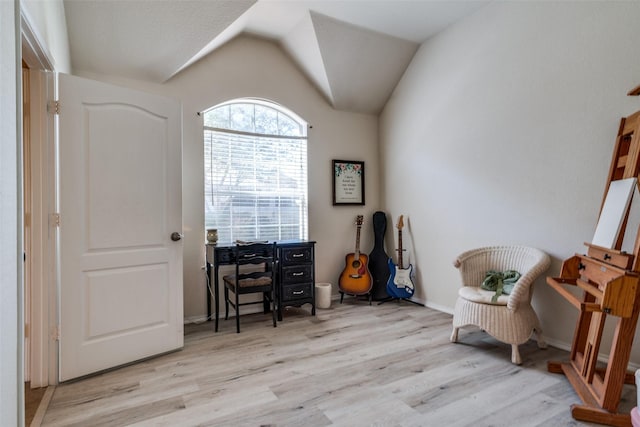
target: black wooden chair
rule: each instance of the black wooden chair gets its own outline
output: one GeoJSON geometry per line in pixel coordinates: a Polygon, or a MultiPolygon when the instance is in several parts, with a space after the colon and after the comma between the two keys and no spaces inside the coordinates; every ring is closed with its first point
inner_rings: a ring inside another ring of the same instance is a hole
{"type": "Polygon", "coordinates": [[[276,327],[275,276],[275,258],[276,244],[258,243],[252,244],[237,244],[234,251],[235,263],[235,273],[223,276],[225,300],[225,319],[228,319],[230,303],[235,311],[237,333],[240,333],[239,306],[255,304],[263,304],[265,314],[271,311],[273,320],[273,326],[276,327]],[[262,293],[262,300],[240,303],[239,296],[243,294],[250,294],[253,293],[262,293]],[[234,292],[234,300],[229,299],[229,291],[234,292]],[[264,264],[264,268],[258,268],[259,264],[264,264]]]}

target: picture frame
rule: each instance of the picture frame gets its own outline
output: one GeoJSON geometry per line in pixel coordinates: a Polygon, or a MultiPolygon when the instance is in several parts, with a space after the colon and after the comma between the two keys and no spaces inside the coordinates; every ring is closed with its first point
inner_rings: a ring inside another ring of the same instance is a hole
{"type": "Polygon", "coordinates": [[[332,160],[333,187],[333,205],[365,205],[365,176],[364,161],[342,160],[332,160]]]}

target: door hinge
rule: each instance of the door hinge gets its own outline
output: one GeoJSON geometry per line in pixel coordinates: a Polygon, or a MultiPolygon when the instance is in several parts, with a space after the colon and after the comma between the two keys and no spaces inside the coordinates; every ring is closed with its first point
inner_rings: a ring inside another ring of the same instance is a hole
{"type": "Polygon", "coordinates": [[[59,115],[60,111],[60,102],[57,100],[52,100],[47,103],[47,112],[51,114],[58,115],[59,115]]]}
{"type": "Polygon", "coordinates": [[[52,328],[51,337],[53,340],[58,341],[60,340],[60,325],[57,325],[52,328]]]}
{"type": "Polygon", "coordinates": [[[29,324],[25,324],[24,327],[24,332],[25,338],[29,338],[30,336],[30,326],[29,324]]]}
{"type": "Polygon", "coordinates": [[[50,220],[51,226],[56,227],[60,227],[60,214],[58,213],[52,213],[51,216],[50,220]]]}

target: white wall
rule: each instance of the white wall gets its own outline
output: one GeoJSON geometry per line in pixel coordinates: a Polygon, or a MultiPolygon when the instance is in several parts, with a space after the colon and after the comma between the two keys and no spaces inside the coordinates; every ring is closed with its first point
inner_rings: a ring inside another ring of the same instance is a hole
{"type": "Polygon", "coordinates": [[[184,255],[184,310],[186,319],[202,317],[206,311],[204,271],[200,269],[204,264],[204,173],[202,120],[196,113],[227,100],[243,97],[255,97],[269,99],[287,107],[309,122],[312,127],[308,132],[309,216],[309,238],[316,241],[316,281],[337,284],[337,278],[344,267],[344,255],[355,250],[355,215],[365,214],[361,249],[367,252],[373,247],[372,214],[380,208],[378,170],[377,137],[377,120],[375,116],[342,112],[332,109],[320,94],[275,43],[242,35],[162,85],[122,79],[110,76],[88,75],[84,76],[175,97],[183,102],[183,189],[184,255]],[[332,207],[332,159],[365,160],[366,207],[332,207]]]}
{"type": "Polygon", "coordinates": [[[21,0],[20,4],[23,15],[27,18],[41,45],[52,64],[54,70],[60,72],[67,73],[71,73],[71,64],[65,14],[63,0],[21,0]]]}
{"type": "Polygon", "coordinates": [[[21,356],[18,339],[19,323],[19,305],[20,301],[18,266],[18,197],[17,166],[19,159],[17,126],[18,122],[17,107],[18,92],[17,73],[19,61],[16,32],[19,25],[15,15],[16,2],[0,1],[0,77],[0,165],[0,426],[16,426],[23,422],[22,399],[20,398],[22,387],[19,361],[21,356]]]}
{"type": "MultiPolygon", "coordinates": [[[[452,311],[460,278],[452,263],[458,253],[474,247],[495,244],[523,244],[537,247],[551,254],[554,262],[548,274],[558,275],[561,261],[584,249],[582,243],[591,239],[596,223],[620,118],[640,109],[640,99],[625,96],[628,91],[640,83],[640,60],[636,54],[640,39],[636,21],[640,13],[640,4],[633,2],[494,2],[422,45],[382,114],[380,128],[384,204],[393,215],[403,213],[408,216],[411,244],[415,250],[420,296],[432,305],[452,311]]],[[[540,279],[534,291],[534,304],[549,342],[570,345],[577,312],[540,279]]],[[[632,354],[633,363],[640,364],[640,348],[632,354]]]]}

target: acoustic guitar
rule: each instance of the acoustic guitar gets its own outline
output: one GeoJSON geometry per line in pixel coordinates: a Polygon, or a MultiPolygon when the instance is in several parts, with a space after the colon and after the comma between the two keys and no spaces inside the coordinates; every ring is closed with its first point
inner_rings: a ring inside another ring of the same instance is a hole
{"type": "Polygon", "coordinates": [[[339,281],[339,288],[342,293],[357,295],[362,295],[370,292],[372,285],[372,278],[368,269],[368,258],[366,254],[360,253],[360,232],[363,221],[363,215],[358,215],[356,219],[356,224],[357,228],[356,237],[355,252],[347,254],[345,258],[345,267],[340,276],[339,281]]]}
{"type": "Polygon", "coordinates": [[[387,259],[390,272],[390,276],[387,285],[387,293],[393,298],[405,299],[411,297],[414,293],[415,288],[412,277],[413,275],[413,268],[411,264],[406,268],[403,267],[402,231],[403,226],[403,215],[400,215],[397,225],[398,233],[398,265],[394,264],[392,258],[387,259]]]}

